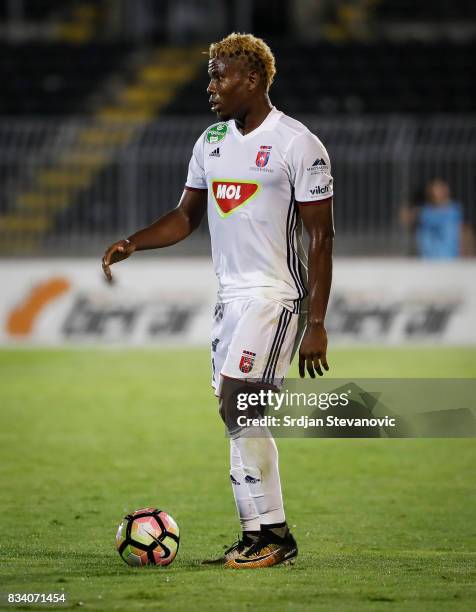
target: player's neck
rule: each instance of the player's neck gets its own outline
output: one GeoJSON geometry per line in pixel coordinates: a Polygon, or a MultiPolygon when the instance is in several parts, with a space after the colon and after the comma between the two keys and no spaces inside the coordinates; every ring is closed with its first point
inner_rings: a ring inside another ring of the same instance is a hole
{"type": "Polygon", "coordinates": [[[262,98],[253,106],[240,118],[235,118],[235,122],[238,129],[243,135],[245,135],[259,127],[269,114],[273,107],[268,96],[267,95],[262,98]]]}

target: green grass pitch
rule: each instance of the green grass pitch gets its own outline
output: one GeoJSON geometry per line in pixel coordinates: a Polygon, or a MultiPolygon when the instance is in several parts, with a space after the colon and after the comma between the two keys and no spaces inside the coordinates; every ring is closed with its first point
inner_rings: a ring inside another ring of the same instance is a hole
{"type": "MultiPolygon", "coordinates": [[[[83,350],[0,350],[1,454],[0,593],[25,592],[66,592],[69,607],[99,610],[376,610],[476,610],[476,514],[475,473],[476,439],[344,440],[279,439],[278,443],[287,515],[301,550],[296,566],[241,572],[199,566],[200,559],[221,551],[239,532],[228,477],[228,449],[209,384],[208,352],[204,350],[83,350]],[[169,568],[128,568],[114,549],[115,527],[127,511],[154,504],[173,514],[181,529],[181,545],[176,562],[169,568]]],[[[336,349],[329,354],[333,377],[476,377],[476,349],[414,349],[336,349]]]]}

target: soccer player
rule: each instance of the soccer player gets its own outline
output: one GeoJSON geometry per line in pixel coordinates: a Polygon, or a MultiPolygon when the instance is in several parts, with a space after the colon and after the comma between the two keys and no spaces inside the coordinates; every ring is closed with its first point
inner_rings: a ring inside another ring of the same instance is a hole
{"type": "Polygon", "coordinates": [[[327,337],[324,320],[331,285],[333,229],[332,205],[333,185],[328,154],[319,139],[301,123],[273,107],[267,95],[275,74],[275,57],[264,41],[249,34],[232,34],[209,47],[210,105],[220,121],[205,130],[195,144],[183,193],[178,206],[151,225],[112,245],[103,256],[103,268],[107,278],[111,279],[110,265],[125,259],[136,251],[166,247],[184,239],[197,229],[207,210],[214,267],[219,285],[212,332],[212,384],[219,401],[220,412],[230,435],[230,476],[243,536],[215,561],[235,569],[264,567],[293,562],[297,554],[297,545],[287,525],[283,506],[276,445],[268,430],[261,428],[261,436],[251,435],[248,428],[237,424],[237,384],[248,392],[279,387],[288,369],[295,347],[299,346],[299,373],[304,378],[305,368],[312,379],[327,369],[327,337]],[[305,259],[300,238],[302,224],[309,234],[307,281],[301,263],[305,259]],[[305,334],[300,325],[305,310],[305,334]]]}

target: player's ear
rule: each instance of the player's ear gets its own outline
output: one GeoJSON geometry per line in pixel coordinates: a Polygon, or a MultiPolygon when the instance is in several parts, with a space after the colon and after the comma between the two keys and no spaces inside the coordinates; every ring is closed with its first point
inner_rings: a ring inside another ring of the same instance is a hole
{"type": "Polygon", "coordinates": [[[252,91],[256,89],[260,82],[261,78],[260,73],[256,70],[251,70],[248,74],[248,87],[249,91],[252,91]]]}

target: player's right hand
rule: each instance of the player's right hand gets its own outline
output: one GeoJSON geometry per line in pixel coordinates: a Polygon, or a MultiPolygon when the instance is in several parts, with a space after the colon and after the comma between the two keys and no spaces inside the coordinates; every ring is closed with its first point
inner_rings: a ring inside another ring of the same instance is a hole
{"type": "Polygon", "coordinates": [[[133,254],[136,248],[134,244],[127,240],[121,240],[111,245],[106,251],[102,260],[102,267],[107,280],[110,282],[112,281],[112,274],[110,268],[111,265],[126,259],[133,254]]]}

